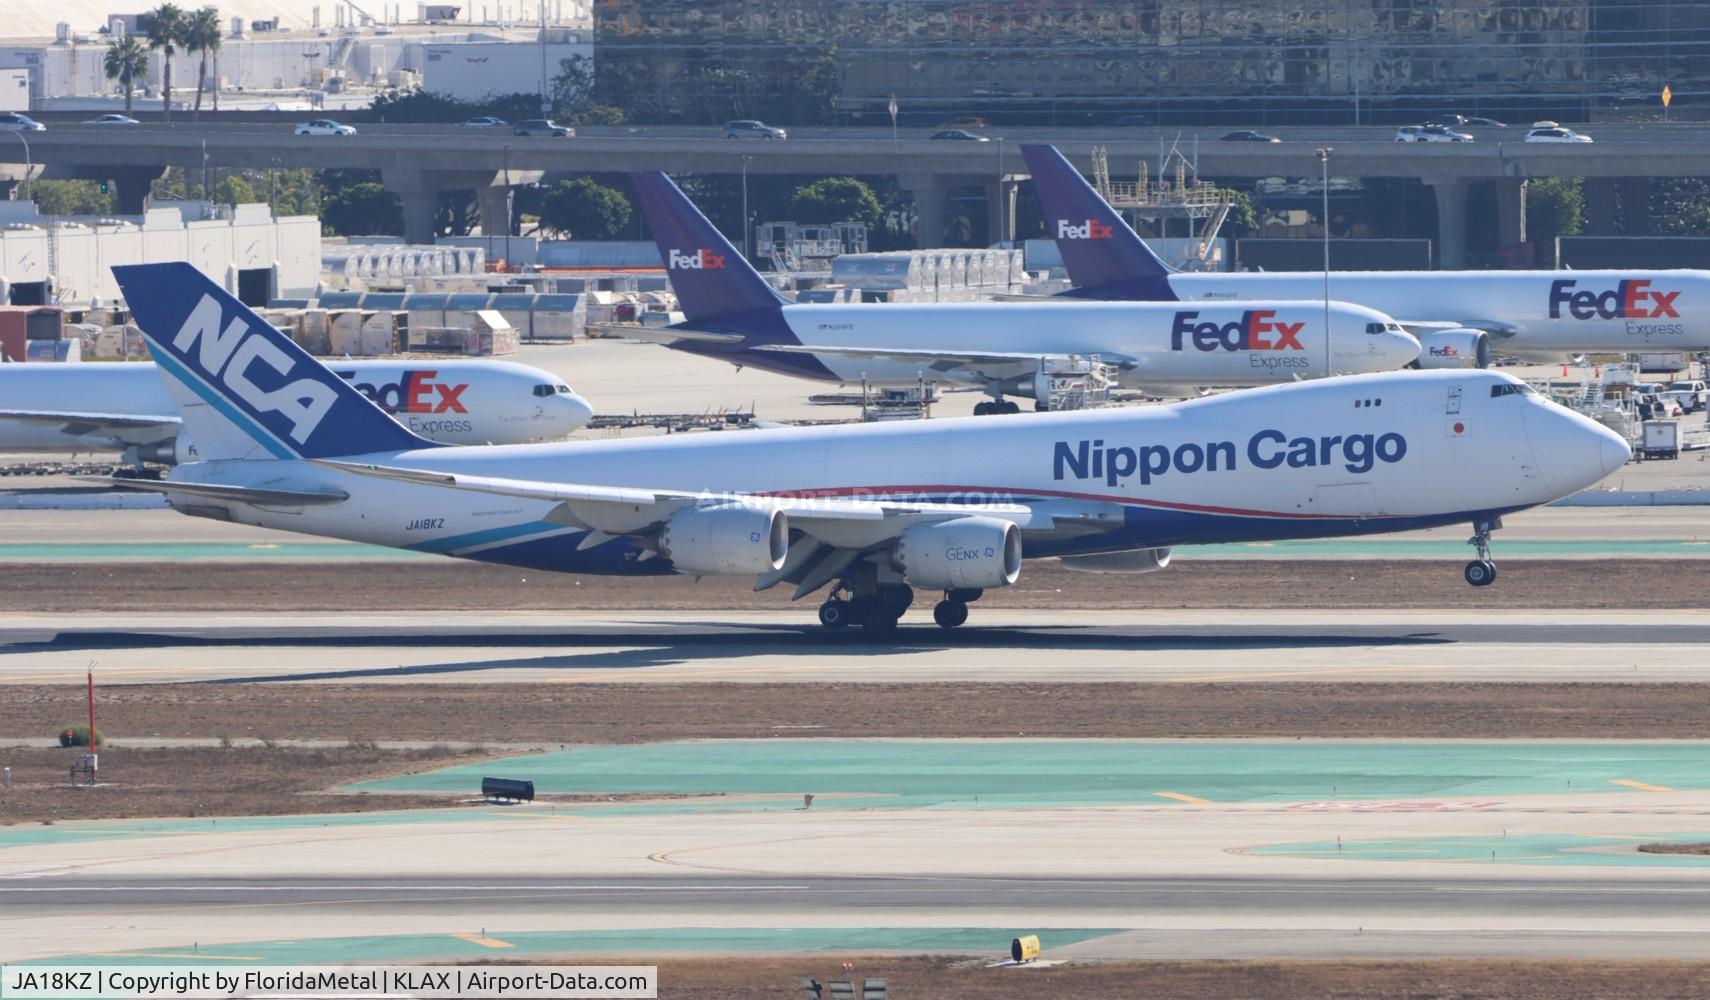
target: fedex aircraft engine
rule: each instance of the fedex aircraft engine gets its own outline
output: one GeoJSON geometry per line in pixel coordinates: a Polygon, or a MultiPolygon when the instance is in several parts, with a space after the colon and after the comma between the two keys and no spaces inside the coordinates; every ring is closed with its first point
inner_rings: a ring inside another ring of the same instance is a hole
{"type": "Polygon", "coordinates": [[[1481,330],[1465,328],[1418,334],[1421,350],[1417,363],[1418,367],[1424,369],[1449,368],[1489,368],[1491,355],[1488,333],[1481,330]]]}
{"type": "Polygon", "coordinates": [[[1085,555],[1062,557],[1060,561],[1065,569],[1081,572],[1099,573],[1141,574],[1161,571],[1169,565],[1172,550],[1168,548],[1152,548],[1085,555]]]}
{"type": "Polygon", "coordinates": [[[901,534],[892,554],[893,565],[910,583],[924,588],[952,590],[993,588],[1012,585],[1018,577],[1022,558],[1020,532],[1012,522],[985,516],[974,515],[910,527],[901,534]]]}
{"type": "Polygon", "coordinates": [[[136,463],[145,462],[170,465],[176,465],[199,461],[199,456],[186,434],[179,434],[170,439],[136,446],[126,452],[126,461],[136,463]]]}
{"type": "Polygon", "coordinates": [[[659,548],[679,572],[698,575],[747,575],[769,573],[781,567],[788,552],[789,538],[788,518],[782,511],[745,502],[683,509],[667,519],[660,536],[659,548]]]}

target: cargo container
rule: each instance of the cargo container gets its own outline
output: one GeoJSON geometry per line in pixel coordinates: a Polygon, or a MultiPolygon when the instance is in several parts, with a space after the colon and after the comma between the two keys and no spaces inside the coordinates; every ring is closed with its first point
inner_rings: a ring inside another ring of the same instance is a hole
{"type": "Polygon", "coordinates": [[[50,306],[0,306],[0,360],[9,363],[23,362],[27,360],[53,360],[47,356],[58,352],[58,347],[38,347],[33,345],[55,345],[64,340],[64,314],[59,308],[50,306]]]}

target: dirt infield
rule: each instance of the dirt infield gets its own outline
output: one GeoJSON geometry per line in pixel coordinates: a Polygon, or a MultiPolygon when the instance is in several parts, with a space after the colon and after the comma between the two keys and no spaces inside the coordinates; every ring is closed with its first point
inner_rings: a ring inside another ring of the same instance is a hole
{"type": "Polygon", "coordinates": [[[952,998],[959,1000],[1028,1000],[1081,997],[1102,1000],[1502,1000],[1685,1000],[1710,996],[1710,963],[1475,961],[1397,962],[1158,962],[1072,963],[1050,969],[986,969],[965,959],[825,955],[808,957],[638,961],[634,956],[615,959],[575,958],[577,964],[657,964],[661,996],[679,1000],[753,1000],[801,996],[800,980],[812,977],[826,983],[843,978],[842,961],[854,965],[853,977],[887,979],[891,996],[901,1000],[952,998]]]}
{"type": "MultiPolygon", "coordinates": [[[[755,594],[749,578],[628,578],[576,576],[452,561],[407,563],[115,563],[11,564],[0,578],[0,605],[12,613],[241,611],[544,610],[776,610],[790,606],[785,589],[755,594]]],[[[1500,561],[1502,576],[1493,587],[1476,590],[1462,582],[1460,560],[1372,560],[1180,561],[1158,575],[1119,577],[1069,572],[1053,561],[1028,562],[1017,585],[987,594],[981,606],[1025,609],[1272,608],[1282,592],[1295,608],[1675,608],[1700,606],[1699,596],[1710,591],[1710,560],[1670,560],[1664,573],[1653,562],[1637,560],[1500,561]]]]}
{"type": "MultiPolygon", "coordinates": [[[[1257,737],[1435,738],[1710,739],[1706,684],[1315,683],[1175,684],[1116,683],[1060,684],[919,683],[915,684],[606,683],[579,685],[298,685],[265,683],[240,685],[129,685],[98,689],[99,726],[120,751],[127,738],[165,737],[455,741],[479,743],[612,744],[680,739],[865,737],[1230,738],[1257,737]]],[[[48,738],[81,716],[84,691],[73,685],[17,685],[4,688],[5,733],[48,738]]]]}
{"type": "Polygon", "coordinates": [[[13,770],[13,790],[0,798],[0,824],[86,819],[302,814],[445,806],[444,796],[326,794],[327,789],[358,780],[412,773],[482,759],[485,755],[450,749],[382,750],[355,743],[347,748],[310,749],[280,747],[147,749],[103,752],[104,767],[116,780],[93,788],[71,786],[67,768],[82,749],[8,748],[0,751],[0,759],[13,770]]]}

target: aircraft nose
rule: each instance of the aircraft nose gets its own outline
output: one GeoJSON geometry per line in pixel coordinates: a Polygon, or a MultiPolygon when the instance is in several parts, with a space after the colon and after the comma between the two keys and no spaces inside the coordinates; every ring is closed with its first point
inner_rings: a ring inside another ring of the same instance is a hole
{"type": "Polygon", "coordinates": [[[592,405],[582,397],[575,393],[566,393],[555,396],[564,423],[563,432],[568,433],[586,425],[595,412],[592,405]]]}
{"type": "Polygon", "coordinates": [[[1386,333],[1385,351],[1390,368],[1402,368],[1417,361],[1422,351],[1422,347],[1416,336],[1404,331],[1390,331],[1386,333]]]}
{"type": "Polygon", "coordinates": [[[1527,430],[1539,468],[1552,494],[1557,497],[1566,496],[1593,485],[1624,466],[1631,454],[1630,446],[1622,437],[1600,423],[1558,405],[1540,401],[1528,415],[1527,430]]]}

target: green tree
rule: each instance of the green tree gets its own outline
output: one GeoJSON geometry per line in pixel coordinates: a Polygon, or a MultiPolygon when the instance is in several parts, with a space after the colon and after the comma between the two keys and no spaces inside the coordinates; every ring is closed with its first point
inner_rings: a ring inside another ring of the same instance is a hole
{"type": "Polygon", "coordinates": [[[1232,191],[1231,208],[1219,232],[1220,237],[1232,239],[1244,238],[1259,230],[1259,221],[1251,198],[1245,191],[1232,191]]]}
{"type": "Polygon", "coordinates": [[[260,202],[266,200],[257,194],[256,190],[246,177],[235,173],[228,173],[213,184],[213,192],[210,200],[218,204],[228,204],[233,205],[260,202]]]}
{"type": "Polygon", "coordinates": [[[1526,202],[1526,239],[1536,246],[1551,247],[1556,237],[1576,235],[1582,231],[1584,206],[1582,178],[1559,177],[1555,178],[1534,178],[1527,183],[1526,202]]]}
{"type": "Polygon", "coordinates": [[[881,207],[871,188],[860,180],[850,177],[820,179],[796,189],[789,203],[789,210],[793,219],[798,222],[817,224],[840,222],[861,222],[871,227],[877,224],[882,213],[881,207]]]}
{"type": "Polygon", "coordinates": [[[804,74],[800,95],[790,123],[815,124],[836,124],[841,87],[841,76],[836,51],[831,50],[812,63],[804,74]]]}
{"type": "Polygon", "coordinates": [[[200,53],[201,58],[199,66],[193,117],[199,118],[204,88],[208,77],[208,61],[211,54],[216,56],[221,46],[223,33],[218,9],[205,7],[195,11],[188,16],[185,22],[183,40],[186,52],[200,53]]]}
{"type": "Polygon", "coordinates": [[[538,116],[540,99],[537,94],[518,93],[501,95],[479,102],[464,101],[448,95],[414,88],[406,90],[390,91],[377,95],[370,104],[369,116],[372,120],[395,123],[460,123],[474,117],[488,115],[511,121],[538,116]]]}
{"type": "Polygon", "coordinates": [[[378,183],[366,182],[353,185],[327,197],[322,206],[322,218],[324,225],[336,235],[400,235],[403,231],[403,215],[400,201],[395,193],[386,190],[378,183]]]}
{"type": "Polygon", "coordinates": [[[1649,213],[1658,235],[1677,236],[1710,236],[1710,178],[1690,177],[1666,178],[1658,177],[1650,179],[1649,192],[1649,213]]]}
{"type": "Polygon", "coordinates": [[[559,71],[551,81],[551,94],[555,113],[566,123],[574,125],[604,125],[619,124],[626,120],[624,109],[612,105],[595,102],[595,79],[592,60],[578,54],[560,61],[559,71]]]}
{"type": "Polygon", "coordinates": [[[128,116],[132,111],[134,89],[137,82],[146,77],[149,65],[148,49],[134,36],[124,35],[113,40],[106,50],[103,59],[103,70],[107,79],[119,81],[123,89],[125,100],[125,112],[128,116]]]}
{"type": "Polygon", "coordinates": [[[587,177],[561,182],[546,195],[542,203],[540,217],[541,228],[559,234],[586,240],[602,240],[611,239],[623,232],[633,213],[629,199],[619,191],[599,184],[587,177]]]}
{"type": "Polygon", "coordinates": [[[184,46],[187,29],[187,20],[184,10],[167,1],[151,12],[147,33],[148,48],[161,50],[163,58],[163,121],[169,122],[171,114],[172,74],[171,58],[184,46]]]}
{"type": "Polygon", "coordinates": [[[93,180],[31,180],[29,192],[39,211],[45,215],[106,215],[112,213],[115,201],[110,186],[107,194],[100,191],[101,183],[93,180]]]}

